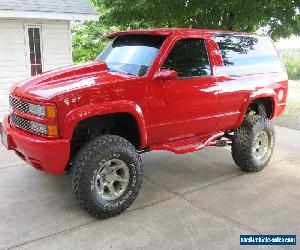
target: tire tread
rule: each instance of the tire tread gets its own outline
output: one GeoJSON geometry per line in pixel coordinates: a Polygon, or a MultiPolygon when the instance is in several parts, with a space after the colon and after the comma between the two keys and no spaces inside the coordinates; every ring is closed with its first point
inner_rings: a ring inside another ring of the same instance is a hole
{"type": "Polygon", "coordinates": [[[85,144],[74,159],[74,165],[71,170],[71,180],[73,193],[82,208],[86,210],[91,214],[96,217],[107,218],[115,216],[125,211],[133,202],[136,198],[142,185],[143,170],[142,166],[142,162],[140,157],[133,145],[122,137],[114,135],[104,135],[95,138],[85,144]],[[104,155],[112,151],[117,152],[125,152],[135,159],[137,167],[139,168],[137,182],[136,186],[131,195],[129,199],[121,206],[113,209],[101,210],[95,204],[91,204],[84,196],[82,191],[80,178],[81,178],[86,167],[89,161],[93,155],[99,152],[99,150],[103,152],[104,155]]]}
{"type": "MultiPolygon", "coordinates": [[[[258,172],[262,170],[267,165],[271,158],[270,156],[266,161],[258,163],[254,160],[251,153],[252,149],[252,142],[255,136],[256,130],[261,127],[265,127],[272,135],[275,141],[275,137],[274,128],[271,122],[268,118],[257,115],[250,115],[252,116],[247,116],[244,120],[242,124],[239,128],[235,130],[231,153],[234,161],[238,167],[240,167],[243,171],[248,172],[258,172]]],[[[270,149],[273,151],[274,146],[270,149]]]]}

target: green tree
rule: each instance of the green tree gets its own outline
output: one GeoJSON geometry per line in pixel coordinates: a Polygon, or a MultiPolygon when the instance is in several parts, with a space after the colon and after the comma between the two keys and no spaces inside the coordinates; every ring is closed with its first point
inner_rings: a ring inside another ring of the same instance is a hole
{"type": "Polygon", "coordinates": [[[214,29],[238,31],[254,32],[261,28],[265,28],[265,34],[270,36],[276,40],[280,38],[288,37],[293,34],[297,35],[300,34],[300,17],[299,13],[300,5],[300,0],[233,0],[229,1],[223,0],[90,0],[97,9],[100,15],[100,20],[97,22],[81,22],[73,24],[73,58],[75,62],[80,62],[94,60],[95,58],[107,43],[105,37],[106,33],[123,29],[149,28],[162,27],[184,27],[208,29],[214,29]]]}
{"type": "Polygon", "coordinates": [[[73,58],[74,62],[84,62],[94,60],[101,50],[105,47],[107,43],[107,39],[105,38],[105,34],[108,29],[102,24],[98,20],[97,22],[93,21],[86,21],[84,22],[76,22],[72,25],[73,43],[73,58]]]}
{"type": "Polygon", "coordinates": [[[73,54],[73,61],[76,63],[90,61],[94,60],[97,56],[107,45],[109,41],[106,37],[107,33],[114,32],[120,29],[116,26],[110,25],[102,20],[102,16],[105,17],[107,9],[102,2],[98,2],[91,0],[91,1],[95,6],[101,15],[100,21],[93,21],[75,22],[72,24],[73,54]]]}
{"type": "Polygon", "coordinates": [[[105,17],[105,21],[113,25],[117,25],[126,28],[170,27],[184,27],[210,29],[216,29],[253,32],[258,30],[261,27],[267,27],[267,34],[276,39],[283,37],[288,37],[292,34],[300,34],[300,16],[299,14],[300,0],[232,0],[230,1],[222,0],[130,0],[92,0],[96,6],[103,6],[106,8],[105,17]]]}

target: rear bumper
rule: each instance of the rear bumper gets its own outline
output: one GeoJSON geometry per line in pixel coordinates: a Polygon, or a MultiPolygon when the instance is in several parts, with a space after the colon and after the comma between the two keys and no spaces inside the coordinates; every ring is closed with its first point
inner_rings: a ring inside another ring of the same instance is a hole
{"type": "Polygon", "coordinates": [[[276,109],[275,109],[273,117],[276,117],[281,115],[284,111],[286,107],[286,103],[281,103],[276,105],[276,109]]]}
{"type": "Polygon", "coordinates": [[[6,116],[3,121],[2,125],[2,129],[7,136],[7,145],[3,145],[9,150],[14,150],[18,156],[31,165],[36,168],[51,174],[63,174],[66,166],[69,160],[70,152],[70,140],[66,139],[45,139],[11,127],[8,120],[8,116],[6,116]]]}

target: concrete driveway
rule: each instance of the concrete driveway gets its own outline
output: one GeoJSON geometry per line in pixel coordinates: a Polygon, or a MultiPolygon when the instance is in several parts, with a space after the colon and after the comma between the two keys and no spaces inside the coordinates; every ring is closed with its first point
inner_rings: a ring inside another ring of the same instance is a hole
{"type": "Polygon", "coordinates": [[[245,174],[236,167],[227,148],[208,148],[196,153],[177,155],[166,152],[156,152],[143,155],[145,175],[142,191],[133,206],[123,214],[117,217],[105,220],[95,220],[79,207],[72,197],[69,176],[50,176],[34,170],[0,147],[0,249],[14,248],[27,249],[172,249],[239,249],[239,234],[296,234],[298,238],[298,249],[300,246],[300,131],[277,127],[277,145],[272,161],[264,171],[254,174],[245,174]]]}

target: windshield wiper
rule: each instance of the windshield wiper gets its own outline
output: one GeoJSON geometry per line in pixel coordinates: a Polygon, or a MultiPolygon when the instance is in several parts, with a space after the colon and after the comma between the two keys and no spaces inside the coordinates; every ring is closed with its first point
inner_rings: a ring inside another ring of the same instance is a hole
{"type": "Polygon", "coordinates": [[[115,70],[109,69],[110,72],[115,72],[128,75],[137,76],[135,74],[128,72],[115,70]]]}

